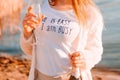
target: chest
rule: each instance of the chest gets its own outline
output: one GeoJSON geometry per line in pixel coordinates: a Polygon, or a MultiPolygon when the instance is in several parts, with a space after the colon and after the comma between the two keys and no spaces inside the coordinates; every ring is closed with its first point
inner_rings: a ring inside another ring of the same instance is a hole
{"type": "Polygon", "coordinates": [[[55,39],[59,41],[67,41],[72,42],[76,37],[80,31],[80,26],[76,21],[66,18],[61,17],[49,16],[51,17],[47,16],[42,22],[40,27],[36,29],[36,30],[38,37],[42,37],[42,38],[46,37],[50,39],[53,38],[51,39],[55,39]]]}

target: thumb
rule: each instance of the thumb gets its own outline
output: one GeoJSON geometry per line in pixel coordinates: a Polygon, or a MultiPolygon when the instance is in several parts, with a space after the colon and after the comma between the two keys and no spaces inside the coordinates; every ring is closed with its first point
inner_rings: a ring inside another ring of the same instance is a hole
{"type": "Polygon", "coordinates": [[[40,14],[38,20],[39,22],[43,20],[45,17],[43,14],[40,14]]]}

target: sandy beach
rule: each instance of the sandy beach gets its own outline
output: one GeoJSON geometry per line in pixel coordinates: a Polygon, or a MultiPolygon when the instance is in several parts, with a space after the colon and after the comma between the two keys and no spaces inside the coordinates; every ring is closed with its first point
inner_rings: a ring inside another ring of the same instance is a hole
{"type": "MultiPolygon", "coordinates": [[[[13,56],[6,54],[1,54],[0,52],[0,80],[27,80],[28,78],[29,72],[31,61],[28,59],[23,55],[11,55],[13,56]]],[[[103,67],[96,67],[92,69],[93,80],[120,80],[120,69],[111,69],[103,67]]]]}

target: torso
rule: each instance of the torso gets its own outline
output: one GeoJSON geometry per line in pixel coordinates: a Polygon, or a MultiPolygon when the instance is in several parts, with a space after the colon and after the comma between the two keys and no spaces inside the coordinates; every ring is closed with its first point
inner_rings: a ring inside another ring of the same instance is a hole
{"type": "Polygon", "coordinates": [[[69,53],[73,51],[72,49],[73,45],[72,45],[74,41],[78,35],[80,30],[80,25],[78,24],[76,16],[74,15],[74,11],[72,10],[65,11],[61,11],[51,8],[47,1],[43,6],[42,8],[43,14],[47,17],[43,20],[42,25],[42,26],[36,29],[36,34],[35,32],[36,38],[37,44],[38,44],[36,48],[37,62],[37,69],[41,72],[47,75],[54,76],[58,74],[59,73],[67,72],[71,66],[70,63],[68,53],[69,53]],[[67,69],[62,68],[64,67],[67,67],[67,69]]]}

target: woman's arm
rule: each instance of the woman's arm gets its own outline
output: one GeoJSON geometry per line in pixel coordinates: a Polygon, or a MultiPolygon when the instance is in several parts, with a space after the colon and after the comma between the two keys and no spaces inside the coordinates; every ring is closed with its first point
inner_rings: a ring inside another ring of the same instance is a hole
{"type": "Polygon", "coordinates": [[[101,59],[101,58],[103,51],[102,41],[102,37],[103,23],[102,16],[99,17],[98,15],[99,18],[97,19],[96,20],[94,23],[93,27],[91,29],[88,34],[88,37],[86,46],[84,50],[80,52],[83,54],[83,55],[85,59],[86,67],[87,69],[91,69],[91,68],[95,66],[93,65],[96,65],[101,59]]]}
{"type": "MultiPolygon", "coordinates": [[[[101,58],[103,51],[102,41],[102,37],[103,23],[102,16],[98,16],[98,18],[94,20],[91,26],[91,27],[88,32],[87,38],[86,45],[84,49],[84,50],[79,49],[79,46],[78,49],[79,51],[72,53],[72,55],[70,55],[71,63],[73,67],[80,67],[80,69],[90,69],[96,65],[101,59],[101,58]]],[[[81,43],[76,44],[79,45],[81,45],[81,43]]]]}
{"type": "Polygon", "coordinates": [[[33,39],[35,39],[33,33],[33,32],[35,28],[36,26],[37,28],[37,24],[38,26],[44,17],[43,15],[40,15],[40,17],[37,17],[36,14],[32,13],[32,11],[33,7],[31,5],[28,9],[28,10],[25,16],[22,25],[23,23],[23,31],[21,35],[20,42],[21,48],[24,52],[25,53],[31,56],[32,54],[33,44],[35,40],[33,39]]]}
{"type": "Polygon", "coordinates": [[[34,48],[32,48],[34,40],[33,35],[33,34],[27,39],[25,38],[24,33],[23,31],[21,34],[20,40],[20,44],[21,48],[25,54],[30,55],[28,56],[32,56],[32,49],[34,48]]]}

